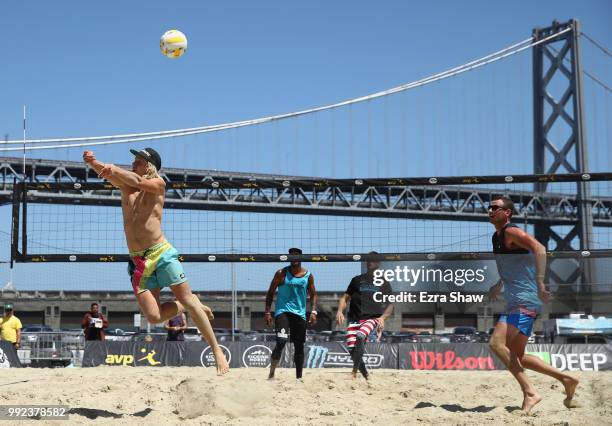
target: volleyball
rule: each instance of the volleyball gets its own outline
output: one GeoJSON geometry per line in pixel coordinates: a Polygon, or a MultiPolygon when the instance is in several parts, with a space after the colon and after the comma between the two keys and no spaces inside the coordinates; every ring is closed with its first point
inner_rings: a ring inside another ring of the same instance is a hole
{"type": "Polygon", "coordinates": [[[165,32],[162,36],[160,40],[160,49],[163,55],[169,58],[177,58],[183,55],[187,48],[187,39],[185,35],[180,31],[173,29],[165,32]]]}

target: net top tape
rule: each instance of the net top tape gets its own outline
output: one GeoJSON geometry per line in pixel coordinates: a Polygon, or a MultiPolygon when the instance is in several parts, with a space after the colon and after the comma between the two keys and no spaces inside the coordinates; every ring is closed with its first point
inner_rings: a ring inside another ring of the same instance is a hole
{"type": "MultiPolygon", "coordinates": [[[[209,176],[200,181],[166,181],[167,189],[179,190],[184,189],[258,189],[275,188],[280,189],[289,188],[346,187],[372,186],[379,187],[414,186],[466,185],[540,183],[586,182],[597,181],[612,181],[612,173],[599,173],[545,174],[517,175],[464,176],[450,177],[418,177],[361,179],[357,178],[343,179],[261,179],[234,178],[209,176]]],[[[25,184],[25,190],[81,190],[110,189],[114,188],[110,183],[104,182],[36,182],[25,184]]]]}

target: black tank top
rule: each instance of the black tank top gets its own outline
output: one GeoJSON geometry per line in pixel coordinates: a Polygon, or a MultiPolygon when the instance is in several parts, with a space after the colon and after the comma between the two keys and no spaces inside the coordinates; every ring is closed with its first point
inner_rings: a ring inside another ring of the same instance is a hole
{"type": "Polygon", "coordinates": [[[504,243],[505,241],[505,230],[510,227],[514,228],[518,228],[518,226],[512,223],[508,223],[502,228],[500,233],[494,232],[492,238],[493,252],[496,254],[527,254],[530,252],[528,250],[521,248],[507,248],[504,243]]]}

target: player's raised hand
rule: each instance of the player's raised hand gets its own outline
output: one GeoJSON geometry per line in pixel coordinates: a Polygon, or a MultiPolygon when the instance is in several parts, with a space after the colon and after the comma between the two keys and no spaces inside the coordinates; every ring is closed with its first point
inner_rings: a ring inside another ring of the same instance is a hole
{"type": "Polygon", "coordinates": [[[86,150],[83,154],[83,160],[88,164],[92,162],[96,159],[93,151],[86,150]]]}

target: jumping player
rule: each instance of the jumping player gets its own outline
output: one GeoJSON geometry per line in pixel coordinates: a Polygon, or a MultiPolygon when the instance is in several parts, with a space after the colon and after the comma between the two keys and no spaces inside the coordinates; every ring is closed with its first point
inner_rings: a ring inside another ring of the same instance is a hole
{"type": "Polygon", "coordinates": [[[97,172],[99,177],[107,180],[120,190],[125,234],[130,255],[129,270],[133,289],[140,308],[150,323],[161,323],[183,312],[187,311],[210,346],[215,357],[218,376],[229,372],[229,366],[217,341],[207,315],[212,316],[210,309],[201,304],[197,297],[192,293],[176,251],[165,238],[161,229],[161,222],[165,193],[165,182],[158,174],[161,164],[161,159],[158,153],[150,147],[139,151],[129,150],[135,157],[132,166],[132,171],[125,170],[112,164],[99,162],[92,151],[84,151],[83,160],[97,172]],[[177,301],[160,304],[160,291],[168,285],[177,301]]]}

